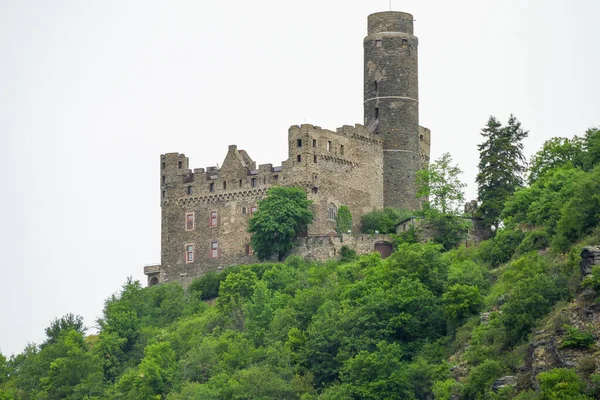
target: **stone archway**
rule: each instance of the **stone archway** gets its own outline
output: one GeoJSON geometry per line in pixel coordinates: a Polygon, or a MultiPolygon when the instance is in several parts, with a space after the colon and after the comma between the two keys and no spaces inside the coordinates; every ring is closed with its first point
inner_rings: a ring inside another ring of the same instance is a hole
{"type": "Polygon", "coordinates": [[[155,277],[152,277],[149,281],[149,286],[153,286],[159,283],[158,279],[155,275],[155,277]]]}
{"type": "Polygon", "coordinates": [[[384,259],[388,257],[392,254],[393,250],[393,247],[391,243],[387,242],[378,242],[380,243],[376,243],[374,249],[375,251],[380,253],[382,258],[384,259]]]}

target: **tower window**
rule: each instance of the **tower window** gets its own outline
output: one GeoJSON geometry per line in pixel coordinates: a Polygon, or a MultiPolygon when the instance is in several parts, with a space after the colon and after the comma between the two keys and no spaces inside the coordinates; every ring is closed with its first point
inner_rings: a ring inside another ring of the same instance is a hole
{"type": "Polygon", "coordinates": [[[408,40],[406,39],[402,39],[402,46],[403,48],[408,46],[408,40]]]}
{"type": "Polygon", "coordinates": [[[194,213],[186,213],[185,216],[185,221],[186,225],[185,230],[188,231],[194,230],[194,213]]]}
{"type": "Polygon", "coordinates": [[[317,147],[317,141],[318,140],[314,139],[312,141],[312,147],[315,148],[317,147]]]}
{"type": "Polygon", "coordinates": [[[331,141],[327,141],[327,148],[326,146],[327,151],[331,151],[331,147],[332,143],[331,141]]]}
{"type": "Polygon", "coordinates": [[[243,184],[242,179],[239,179],[239,186],[241,189],[242,186],[242,182],[243,184]]]}
{"type": "Polygon", "coordinates": [[[223,181],[223,190],[226,190],[227,186],[227,185],[226,181],[223,181]]]}
{"type": "Polygon", "coordinates": [[[328,219],[331,220],[335,220],[337,216],[337,207],[332,203],[331,202],[328,206],[328,219]]]}
{"type": "Polygon", "coordinates": [[[314,163],[317,163],[317,157],[315,154],[314,156],[313,160],[314,158],[314,163]]]}
{"type": "Polygon", "coordinates": [[[302,139],[297,139],[297,147],[302,147],[302,139]]]}
{"type": "Polygon", "coordinates": [[[420,141],[423,141],[424,140],[424,136],[422,135],[420,135],[420,141]]]}
{"type": "Polygon", "coordinates": [[[216,241],[212,241],[210,245],[210,249],[209,256],[211,259],[215,259],[219,258],[219,249],[218,242],[216,241]]]}
{"type": "Polygon", "coordinates": [[[251,187],[256,187],[257,185],[257,183],[256,178],[252,178],[251,181],[251,187]]]}
{"type": "Polygon", "coordinates": [[[301,162],[301,155],[297,155],[297,162],[301,162]]]}
{"type": "Polygon", "coordinates": [[[278,175],[274,175],[273,177],[273,181],[275,182],[279,182],[278,181],[279,176],[278,175]]]}
{"type": "Polygon", "coordinates": [[[162,183],[165,184],[166,182],[166,176],[164,175],[162,175],[162,183]]]}
{"type": "Polygon", "coordinates": [[[187,190],[186,188],[187,195],[192,195],[193,191],[193,190],[192,186],[187,186],[187,190]]]}
{"type": "Polygon", "coordinates": [[[380,39],[376,39],[378,40],[375,40],[375,46],[378,47],[382,47],[382,41],[380,39]]]}
{"type": "Polygon", "coordinates": [[[162,195],[163,200],[166,196],[166,193],[163,189],[162,194],[162,195]]]}
{"type": "Polygon", "coordinates": [[[379,109],[377,106],[374,111],[375,111],[375,117],[376,119],[379,118],[379,109]]]}
{"type": "Polygon", "coordinates": [[[250,244],[247,244],[246,243],[245,248],[246,255],[253,255],[254,253],[252,248],[250,244]]]}
{"type": "Polygon", "coordinates": [[[185,247],[185,254],[186,264],[189,263],[193,263],[194,261],[194,248],[193,244],[187,244],[185,247]]]}
{"type": "Polygon", "coordinates": [[[377,91],[378,91],[378,82],[376,79],[374,82],[374,90],[377,91]]]}
{"type": "Polygon", "coordinates": [[[340,154],[343,155],[344,155],[344,145],[340,145],[340,154]]]}
{"type": "Polygon", "coordinates": [[[165,169],[166,167],[166,163],[164,162],[162,162],[162,169],[165,169]]]}
{"type": "Polygon", "coordinates": [[[179,161],[178,164],[178,169],[182,169],[182,161],[179,161]]]}
{"type": "Polygon", "coordinates": [[[216,211],[211,211],[210,214],[209,223],[209,227],[216,227],[218,224],[218,212],[216,211]]]}
{"type": "Polygon", "coordinates": [[[209,190],[210,192],[214,192],[215,188],[214,187],[214,183],[210,183],[209,186],[209,190]]]}

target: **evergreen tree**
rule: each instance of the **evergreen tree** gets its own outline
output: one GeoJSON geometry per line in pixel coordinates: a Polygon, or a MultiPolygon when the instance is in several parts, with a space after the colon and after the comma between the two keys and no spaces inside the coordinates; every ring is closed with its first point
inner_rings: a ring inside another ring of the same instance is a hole
{"type": "Polygon", "coordinates": [[[479,172],[476,178],[478,186],[478,196],[480,203],[479,212],[485,227],[493,230],[497,229],[500,223],[500,214],[504,206],[505,201],[514,193],[516,189],[523,185],[526,168],[526,160],[523,154],[523,140],[529,133],[521,128],[521,123],[511,114],[506,127],[502,125],[495,117],[490,116],[486,127],[482,129],[481,134],[486,140],[477,147],[480,153],[479,172]]]}

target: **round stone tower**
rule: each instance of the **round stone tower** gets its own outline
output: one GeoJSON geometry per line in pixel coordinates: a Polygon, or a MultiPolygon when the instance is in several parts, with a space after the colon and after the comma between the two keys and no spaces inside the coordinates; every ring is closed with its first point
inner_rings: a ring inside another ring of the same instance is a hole
{"type": "Polygon", "coordinates": [[[397,12],[380,12],[368,16],[368,35],[364,40],[364,114],[365,124],[370,131],[378,134],[384,143],[383,201],[385,206],[414,210],[420,208],[420,201],[416,196],[415,174],[421,167],[419,143],[418,66],[418,39],[413,34],[413,16],[407,13],[397,12]]]}

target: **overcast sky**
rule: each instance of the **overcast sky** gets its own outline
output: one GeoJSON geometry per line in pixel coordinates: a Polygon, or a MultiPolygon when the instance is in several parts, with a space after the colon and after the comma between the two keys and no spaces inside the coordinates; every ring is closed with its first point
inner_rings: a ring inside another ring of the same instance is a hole
{"type": "MultiPolygon", "coordinates": [[[[332,129],[347,124],[362,123],[363,41],[368,13],[389,10],[389,0],[218,1],[212,0],[179,1],[119,0],[90,1],[0,0],[0,177],[2,184],[0,234],[0,351],[8,355],[22,351],[27,342],[41,342],[48,322],[69,312],[82,315],[87,326],[93,327],[107,297],[118,290],[129,275],[144,282],[143,265],[160,261],[159,154],[169,152],[185,152],[192,168],[221,164],[229,144],[236,144],[258,162],[278,164],[287,157],[287,130],[291,124],[309,123],[332,129]]],[[[526,142],[526,155],[534,153],[548,137],[582,135],[587,127],[600,125],[600,0],[394,0],[393,10],[413,13],[420,44],[420,123],[432,130],[432,159],[448,151],[465,172],[469,198],[474,198],[479,132],[491,114],[505,122],[513,112],[531,134],[526,142]]]]}

